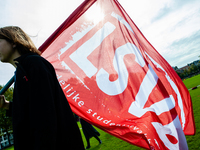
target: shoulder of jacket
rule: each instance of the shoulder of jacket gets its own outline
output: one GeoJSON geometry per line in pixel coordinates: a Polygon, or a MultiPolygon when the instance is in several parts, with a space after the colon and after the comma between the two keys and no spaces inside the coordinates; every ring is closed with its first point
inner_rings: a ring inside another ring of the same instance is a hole
{"type": "Polygon", "coordinates": [[[36,64],[40,63],[44,61],[44,58],[38,55],[28,55],[28,56],[24,58],[23,64],[25,65],[36,64]]]}

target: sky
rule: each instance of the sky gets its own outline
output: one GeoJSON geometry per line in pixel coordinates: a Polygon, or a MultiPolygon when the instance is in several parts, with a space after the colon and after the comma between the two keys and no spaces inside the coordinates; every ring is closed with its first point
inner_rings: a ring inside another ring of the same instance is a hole
{"type": "MultiPolygon", "coordinates": [[[[176,66],[180,68],[194,61],[199,59],[200,53],[200,0],[137,0],[118,0],[118,1],[147,39],[154,47],[168,62],[172,66],[176,66]]],[[[0,27],[13,25],[21,27],[31,38],[38,49],[46,39],[51,35],[84,0],[35,0],[0,0],[0,27]]],[[[14,75],[15,68],[9,64],[0,62],[0,85],[5,85],[10,78],[14,75]]]]}

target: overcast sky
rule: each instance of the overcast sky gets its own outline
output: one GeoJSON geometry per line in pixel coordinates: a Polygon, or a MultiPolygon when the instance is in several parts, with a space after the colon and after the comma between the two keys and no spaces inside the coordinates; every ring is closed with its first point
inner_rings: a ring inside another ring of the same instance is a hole
{"type": "MultiPolygon", "coordinates": [[[[200,0],[136,0],[118,0],[119,2],[129,15],[134,22],[142,32],[147,39],[156,49],[169,63],[172,66],[182,67],[198,59],[200,52],[200,0]]],[[[31,36],[36,46],[39,47],[57,28],[84,0],[0,0],[0,27],[15,25],[20,26],[27,34],[31,36]]],[[[8,80],[13,76],[15,68],[9,64],[1,63],[0,61],[0,85],[5,85],[8,80]]]]}

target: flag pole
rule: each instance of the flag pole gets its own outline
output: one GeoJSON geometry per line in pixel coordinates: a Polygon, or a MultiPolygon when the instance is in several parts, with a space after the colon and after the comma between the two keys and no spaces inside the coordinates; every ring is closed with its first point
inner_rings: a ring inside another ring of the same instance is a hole
{"type": "Polygon", "coordinates": [[[7,83],[0,91],[0,95],[3,95],[7,90],[14,82],[14,75],[7,83]]]}

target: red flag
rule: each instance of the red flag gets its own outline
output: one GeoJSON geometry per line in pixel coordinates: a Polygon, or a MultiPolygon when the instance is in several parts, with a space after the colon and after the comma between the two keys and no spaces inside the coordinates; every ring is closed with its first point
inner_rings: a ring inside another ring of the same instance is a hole
{"type": "Polygon", "coordinates": [[[72,109],[75,113],[101,129],[117,137],[137,146],[149,149],[187,149],[187,144],[184,133],[190,135],[195,134],[195,127],[191,99],[188,91],[181,80],[170,65],[164,59],[145,38],[118,2],[117,0],[86,0],[56,31],[39,49],[43,52],[42,56],[49,60],[55,68],[59,82],[69,102],[72,109]]]}

